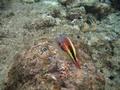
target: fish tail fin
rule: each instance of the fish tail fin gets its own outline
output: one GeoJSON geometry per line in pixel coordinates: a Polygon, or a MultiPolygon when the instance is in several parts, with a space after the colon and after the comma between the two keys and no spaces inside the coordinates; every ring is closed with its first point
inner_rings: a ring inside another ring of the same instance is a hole
{"type": "Polygon", "coordinates": [[[76,60],[74,62],[75,66],[80,69],[81,67],[80,62],[78,58],[76,58],[76,60]]]}

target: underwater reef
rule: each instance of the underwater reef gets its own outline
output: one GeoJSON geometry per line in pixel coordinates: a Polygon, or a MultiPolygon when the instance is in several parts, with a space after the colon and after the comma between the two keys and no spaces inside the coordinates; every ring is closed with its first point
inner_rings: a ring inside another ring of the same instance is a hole
{"type": "Polygon", "coordinates": [[[120,0],[1,0],[0,3],[0,90],[120,90],[120,0]]]}

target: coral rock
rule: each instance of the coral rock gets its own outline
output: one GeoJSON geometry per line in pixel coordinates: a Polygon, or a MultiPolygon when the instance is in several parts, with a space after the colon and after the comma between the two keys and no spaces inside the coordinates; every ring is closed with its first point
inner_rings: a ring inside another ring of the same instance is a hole
{"type": "MultiPolygon", "coordinates": [[[[97,74],[96,69],[94,65],[90,59],[90,55],[88,53],[84,54],[86,53],[81,49],[79,48],[78,53],[81,53],[82,54],[77,56],[80,58],[81,58],[81,69],[76,68],[72,61],[67,56],[58,46],[55,42],[48,40],[44,38],[45,39],[38,40],[38,42],[29,49],[24,51],[19,55],[16,56],[15,61],[8,74],[8,76],[6,82],[6,86],[5,90],[37,90],[35,89],[44,90],[87,90],[103,90],[104,88],[104,80],[103,76],[97,74]],[[85,57],[87,54],[88,58],[84,57],[85,54],[85,57]],[[99,88],[98,86],[99,84],[99,88]]],[[[79,47],[79,44],[78,45],[77,47],[79,47]]]]}

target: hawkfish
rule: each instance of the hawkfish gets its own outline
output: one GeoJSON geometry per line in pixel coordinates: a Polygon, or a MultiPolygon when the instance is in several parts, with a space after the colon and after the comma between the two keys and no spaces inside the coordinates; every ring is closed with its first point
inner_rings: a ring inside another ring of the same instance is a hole
{"type": "Polygon", "coordinates": [[[57,41],[58,41],[58,43],[62,50],[64,50],[71,58],[76,67],[80,69],[80,61],[77,57],[76,51],[74,46],[72,42],[69,37],[65,36],[60,36],[57,41]]]}

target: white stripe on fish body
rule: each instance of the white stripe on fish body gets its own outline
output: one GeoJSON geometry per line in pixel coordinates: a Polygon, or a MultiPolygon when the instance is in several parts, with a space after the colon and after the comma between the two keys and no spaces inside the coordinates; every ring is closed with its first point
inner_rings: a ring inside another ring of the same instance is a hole
{"type": "Polygon", "coordinates": [[[76,51],[74,46],[70,39],[67,37],[67,39],[68,39],[73,50],[73,52],[76,58],[76,51]]]}

